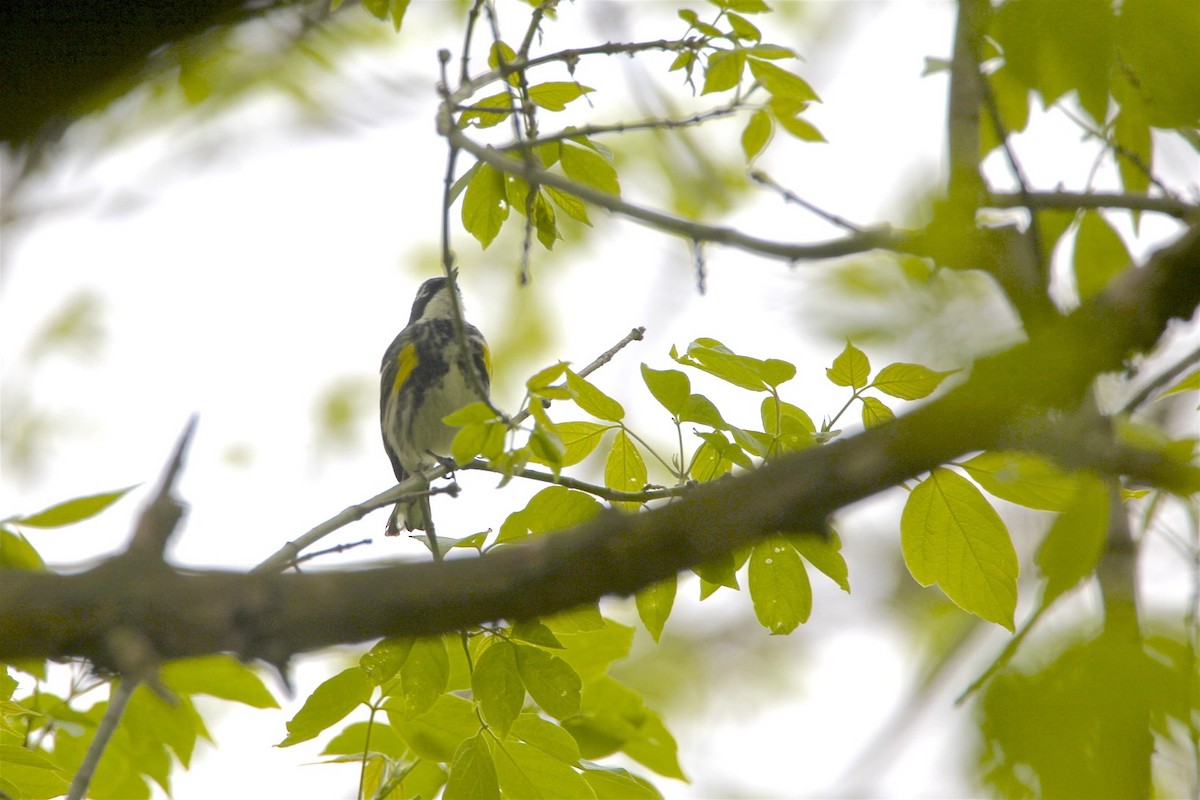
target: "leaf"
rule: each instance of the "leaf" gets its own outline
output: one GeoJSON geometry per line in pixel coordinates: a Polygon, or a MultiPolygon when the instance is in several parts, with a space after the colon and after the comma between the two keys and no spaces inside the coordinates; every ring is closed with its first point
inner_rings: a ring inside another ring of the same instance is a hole
{"type": "Polygon", "coordinates": [[[410,716],[417,716],[429,710],[446,690],[449,677],[449,659],[445,641],[440,637],[423,637],[414,640],[411,650],[401,669],[400,687],[405,709],[410,716]]]}
{"type": "Polygon", "coordinates": [[[662,795],[650,784],[620,767],[609,767],[584,761],[582,776],[594,793],[598,800],[662,800],[662,795]]]}
{"type": "MultiPolygon", "coordinates": [[[[633,441],[623,429],[617,433],[606,459],[605,468],[605,485],[614,490],[626,492],[640,492],[648,483],[648,474],[645,462],[633,441]]],[[[637,508],[638,503],[627,503],[627,507],[637,508]]]]}
{"type": "Polygon", "coordinates": [[[519,716],[511,728],[512,736],[567,764],[576,764],[580,758],[579,746],[571,735],[562,727],[533,713],[527,713],[519,716]]]}
{"type": "Polygon", "coordinates": [[[537,493],[522,510],[510,514],[500,528],[497,542],[507,542],[522,539],[530,535],[567,529],[590,519],[603,510],[603,506],[588,494],[560,486],[550,486],[537,493]]]}
{"type": "Polygon", "coordinates": [[[368,702],[373,688],[364,670],[356,665],[333,676],[318,686],[295,715],[286,725],[288,734],[278,747],[287,747],[313,738],[343,718],[360,705],[368,702]]]}
{"type": "Polygon", "coordinates": [[[544,186],[543,189],[553,202],[571,218],[588,226],[592,225],[587,212],[586,204],[576,196],[559,190],[550,186],[544,186]]]}
{"type": "Polygon", "coordinates": [[[862,419],[865,428],[872,428],[887,422],[895,417],[894,412],[881,401],[874,397],[864,396],[859,398],[862,402],[862,419]]]}
{"type": "Polygon", "coordinates": [[[741,143],[747,162],[753,160],[764,148],[770,139],[773,129],[770,115],[765,111],[760,109],[754,112],[750,117],[742,133],[741,143]]]}
{"type": "Polygon", "coordinates": [[[44,528],[60,527],[82,521],[100,513],[137,486],[133,485],[119,490],[68,500],[28,516],[11,520],[15,524],[29,527],[44,528]]]}
{"type": "Polygon", "coordinates": [[[462,221],[465,229],[480,242],[484,250],[494,241],[509,213],[504,175],[490,165],[484,164],[469,182],[463,199],[462,212],[462,221]]]}
{"type": "Polygon", "coordinates": [[[601,391],[591,383],[571,370],[567,368],[567,385],[576,404],[584,411],[600,419],[616,422],[620,421],[625,415],[625,411],[621,404],[601,391]]]}
{"type": "Polygon", "coordinates": [[[730,24],[732,31],[739,39],[756,42],[761,41],[761,31],[754,25],[740,15],[735,13],[730,13],[725,16],[730,24]]]}
{"type": "Polygon", "coordinates": [[[848,578],[848,566],[840,551],[840,540],[835,531],[830,530],[830,540],[811,534],[801,534],[787,537],[803,558],[832,580],[847,594],[851,591],[848,578]]]}
{"type": "Polygon", "coordinates": [[[681,421],[693,422],[715,428],[723,429],[728,427],[714,404],[705,395],[695,394],[690,394],[686,400],[681,411],[680,417],[681,421]]]}
{"type": "MultiPolygon", "coordinates": [[[[633,644],[635,631],[633,627],[601,619],[602,626],[570,633],[556,626],[565,649],[557,654],[573,668],[585,684],[589,683],[605,675],[613,663],[628,657],[633,644]]],[[[591,609],[598,608],[592,604],[591,609]]]]}
{"type": "Polygon", "coordinates": [[[393,727],[419,757],[441,762],[451,762],[461,742],[477,734],[481,726],[473,703],[452,694],[442,694],[428,712],[416,717],[409,717],[402,713],[391,714],[394,706],[400,702],[396,697],[385,700],[385,707],[389,712],[388,717],[393,727]]]}
{"type": "Polygon", "coordinates": [[[554,649],[563,649],[562,644],[547,625],[535,620],[526,620],[514,622],[510,634],[512,638],[524,641],[544,647],[554,649]]]}
{"type": "Polygon", "coordinates": [[[808,620],[812,607],[811,586],[804,566],[797,552],[783,536],[775,534],[754,545],[749,562],[748,585],[756,616],[760,623],[775,635],[791,633],[800,624],[808,620]]]}
{"type": "Polygon", "coordinates": [[[1046,580],[1042,603],[1048,605],[1093,572],[1103,552],[1106,540],[1109,514],[1108,490],[1103,481],[1091,476],[1085,476],[1078,482],[1077,491],[1071,501],[1055,520],[1037,552],[1036,562],[1046,580]]]}
{"type": "Polygon", "coordinates": [[[739,84],[746,64],[746,56],[745,51],[739,48],[727,50],[716,50],[709,55],[705,70],[705,77],[701,94],[705,94],[726,91],[735,87],[739,84]]]}
{"type": "Polygon", "coordinates": [[[950,375],[956,371],[938,372],[919,364],[893,363],[882,368],[870,385],[889,395],[906,400],[920,399],[928,396],[950,375]]]}
{"type": "Polygon", "coordinates": [[[602,440],[604,435],[612,426],[586,421],[571,421],[556,424],[556,428],[564,449],[561,466],[571,466],[583,460],[595,450],[602,440]]]}
{"type": "Polygon", "coordinates": [[[45,570],[45,564],[39,553],[23,535],[0,526],[0,568],[39,571],[45,570]]]}
{"type": "Polygon", "coordinates": [[[580,775],[570,766],[535,747],[519,742],[510,740],[498,744],[495,756],[496,767],[503,796],[515,800],[594,800],[594,794],[580,775]]]}
{"type": "Polygon", "coordinates": [[[656,643],[660,641],[661,636],[665,623],[671,612],[677,589],[677,580],[676,575],[645,588],[636,595],[636,605],[639,617],[656,643]]]}
{"type": "Polygon", "coordinates": [[[350,755],[360,759],[363,752],[378,753],[397,759],[404,757],[407,747],[397,733],[389,726],[378,721],[368,722],[363,721],[349,724],[326,744],[319,755],[350,755]]]}
{"type": "Polygon", "coordinates": [[[608,676],[603,676],[588,684],[585,690],[580,714],[564,721],[563,725],[577,741],[584,758],[596,758],[606,756],[621,750],[636,761],[663,776],[686,780],[678,762],[676,742],[657,714],[648,708],[639,694],[608,676]]]}
{"type": "Polygon", "coordinates": [[[170,661],[163,665],[159,676],[165,686],[180,694],[202,694],[244,704],[256,708],[279,708],[278,703],[255,671],[231,656],[225,655],[208,656],[170,661]]]}
{"type": "Polygon", "coordinates": [[[561,165],[566,176],[577,182],[614,195],[619,195],[620,188],[616,170],[603,156],[588,148],[577,146],[564,142],[560,152],[561,165]]]}
{"type": "Polygon", "coordinates": [[[463,741],[455,753],[443,796],[444,800],[497,800],[501,797],[499,780],[487,739],[482,733],[463,741]]]}
{"type": "Polygon", "coordinates": [[[544,712],[555,718],[564,719],[578,713],[582,685],[579,675],[566,661],[533,646],[514,644],[517,669],[527,692],[544,712]]]}
{"type": "Polygon", "coordinates": [[[459,127],[464,127],[471,124],[480,129],[492,127],[506,120],[511,115],[513,99],[509,92],[505,91],[482,99],[463,110],[459,117],[459,127]]]}
{"type": "Polygon", "coordinates": [[[828,379],[836,385],[860,389],[866,387],[870,372],[870,364],[866,355],[848,341],[844,350],[835,358],[831,367],[826,370],[828,379]]]}
{"type": "Polygon", "coordinates": [[[901,544],[906,565],[916,581],[925,587],[937,583],[948,597],[963,609],[985,620],[997,623],[1012,631],[1016,603],[1017,557],[1007,530],[999,516],[974,485],[951,470],[938,467],[910,493],[901,517],[901,544]]]}
{"type": "MultiPolygon", "coordinates": [[[[517,60],[517,54],[508,44],[502,41],[495,41],[489,50],[487,63],[490,69],[499,70],[502,63],[507,66],[514,64],[517,60]]],[[[507,75],[506,80],[509,85],[516,87],[520,85],[520,76],[514,71],[507,75]]]]}
{"type": "Polygon", "coordinates": [[[469,404],[443,418],[443,422],[447,425],[454,427],[477,423],[494,421],[498,419],[497,413],[487,402],[478,401],[469,404]]]}
{"type": "Polygon", "coordinates": [[[41,753],[15,744],[0,744],[0,791],[13,798],[50,798],[66,795],[71,783],[71,773],[64,769],[41,753]]]}
{"type": "Polygon", "coordinates": [[[1029,508],[1048,511],[1064,511],[1075,496],[1079,480],[1077,476],[1063,471],[1041,457],[1025,453],[988,451],[977,455],[961,465],[972,479],[995,497],[1029,508]]]}
{"type": "Polygon", "coordinates": [[[537,105],[550,111],[563,111],[567,104],[590,92],[595,90],[590,87],[584,86],[576,82],[548,82],[531,86],[529,90],[530,99],[537,105]]]}
{"type": "Polygon", "coordinates": [[[1182,392],[1200,390],[1200,369],[1196,369],[1178,381],[1161,394],[1159,398],[1182,392]]]}
{"type": "Polygon", "coordinates": [[[505,641],[496,641],[482,653],[476,662],[471,678],[472,693],[479,703],[485,721],[504,739],[523,707],[525,698],[525,688],[517,668],[515,644],[505,641]]]}
{"type": "Polygon", "coordinates": [[[1131,257],[1123,241],[1101,213],[1095,211],[1084,212],[1076,236],[1073,263],[1073,267],[1079,299],[1086,300],[1100,293],[1114,276],[1123,271],[1131,263],[1131,257]]]}
{"type": "Polygon", "coordinates": [[[827,141],[823,134],[811,123],[796,115],[777,110],[774,118],[781,127],[794,137],[803,141],[819,143],[827,141]]]}
{"type": "Polygon", "coordinates": [[[641,372],[644,381],[651,393],[660,404],[675,417],[679,417],[690,394],[690,380],[686,374],[677,370],[655,370],[642,363],[641,372]]]}
{"type": "Polygon", "coordinates": [[[819,97],[805,80],[769,62],[755,58],[749,58],[749,65],[752,73],[757,81],[762,84],[773,97],[800,103],[819,102],[819,97]]]}

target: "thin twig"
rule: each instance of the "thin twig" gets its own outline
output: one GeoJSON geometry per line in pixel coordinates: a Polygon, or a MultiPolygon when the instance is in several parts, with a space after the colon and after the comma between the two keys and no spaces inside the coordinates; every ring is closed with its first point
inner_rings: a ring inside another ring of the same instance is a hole
{"type": "Polygon", "coordinates": [[[293,568],[297,568],[301,563],[327,555],[341,553],[357,547],[372,544],[372,539],[364,539],[356,542],[340,544],[329,548],[300,556],[291,562],[288,567],[293,568]]]}
{"type": "Polygon", "coordinates": [[[535,481],[557,485],[581,491],[611,502],[623,502],[646,503],[651,501],[683,496],[693,487],[686,485],[671,487],[660,487],[634,492],[616,490],[569,477],[526,468],[510,472],[502,468],[490,466],[486,461],[478,459],[458,467],[463,470],[485,471],[506,476],[510,475],[535,481]]]}
{"type": "Polygon", "coordinates": [[[778,192],[786,202],[790,202],[798,205],[828,222],[856,234],[864,234],[864,229],[840,216],[824,210],[800,197],[790,190],[781,185],[765,173],[758,170],[752,170],[749,174],[751,180],[778,192]]]}
{"type": "Polygon", "coordinates": [[[1121,406],[1119,413],[1131,413],[1144,404],[1152,395],[1187,369],[1200,361],[1200,346],[1185,355],[1177,362],[1144,386],[1121,406]]]}
{"type": "MultiPolygon", "coordinates": [[[[742,110],[740,101],[737,105],[729,104],[682,119],[648,119],[635,122],[583,126],[550,134],[539,135],[536,139],[505,145],[495,148],[504,152],[566,140],[584,137],[588,138],[610,134],[620,134],[648,130],[670,130],[698,126],[708,121],[732,115],[742,110]]],[[[472,111],[489,111],[475,106],[469,106],[472,111]]],[[[498,113],[509,113],[511,109],[494,109],[498,113]]]]}
{"type": "Polygon", "coordinates": [[[999,208],[1059,209],[1073,211],[1080,209],[1098,209],[1109,208],[1160,213],[1182,220],[1200,216],[1200,206],[1171,197],[1164,197],[1135,193],[1076,192],[1067,191],[1031,191],[1026,194],[1014,193],[994,193],[985,206],[999,208]]]}
{"type": "Polygon", "coordinates": [[[115,732],[125,709],[139,682],[135,679],[117,680],[113,687],[105,713],[97,725],[93,738],[78,769],[72,779],[67,796],[67,800],[83,800],[100,759],[108,743],[115,732]]]}

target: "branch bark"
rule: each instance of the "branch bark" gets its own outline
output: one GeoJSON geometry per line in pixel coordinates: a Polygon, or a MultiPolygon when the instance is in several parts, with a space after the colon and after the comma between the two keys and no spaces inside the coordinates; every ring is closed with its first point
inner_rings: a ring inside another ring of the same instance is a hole
{"type": "MultiPolygon", "coordinates": [[[[592,602],[606,595],[628,595],[679,571],[701,564],[779,531],[818,531],[831,513],[966,453],[1012,442],[1008,432],[1051,410],[1076,407],[1098,373],[1119,368],[1130,352],[1152,348],[1172,318],[1189,318],[1200,303],[1200,229],[1197,225],[1142,266],[1118,276],[1108,290],[1010,350],[977,364],[970,379],[939,399],[885,425],[769,463],[758,469],[699,486],[684,499],[642,514],[607,512],[574,529],[490,552],[486,557],[323,573],[284,574],[181,571],[120,556],[80,574],[8,573],[0,585],[0,659],[80,656],[111,665],[107,633],[117,627],[139,632],[164,659],[225,651],[283,666],[295,653],[382,636],[430,635],[496,619],[526,619],[592,602]]],[[[1187,494],[1200,488],[1200,469],[1146,453],[1135,479],[1187,494]]]]}

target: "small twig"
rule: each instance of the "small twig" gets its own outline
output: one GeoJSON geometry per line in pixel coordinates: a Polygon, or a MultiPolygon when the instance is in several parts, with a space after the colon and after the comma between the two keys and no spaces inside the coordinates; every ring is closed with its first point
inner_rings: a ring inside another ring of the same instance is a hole
{"type": "Polygon", "coordinates": [[[88,787],[105,748],[115,732],[124,711],[139,682],[135,679],[118,680],[114,685],[106,711],[97,726],[92,740],[78,769],[72,779],[67,796],[67,800],[81,800],[85,797],[88,787]]]}
{"type": "Polygon", "coordinates": [[[633,329],[615,345],[607,350],[585,367],[576,373],[581,377],[586,377],[608,363],[625,347],[634,341],[639,341],[643,339],[646,328],[642,325],[633,329]]]}
{"type": "Polygon", "coordinates": [[[1200,346],[1185,355],[1177,362],[1144,386],[1121,406],[1119,413],[1131,413],[1145,403],[1152,395],[1187,369],[1200,361],[1200,346]]]}
{"type": "Polygon", "coordinates": [[[1149,183],[1157,188],[1168,196],[1174,198],[1174,194],[1153,173],[1149,167],[1138,154],[1132,152],[1114,140],[1109,138],[1105,132],[1097,129],[1066,107],[1060,104],[1059,108],[1065,116],[1079,127],[1086,135],[1101,141],[1118,156],[1126,159],[1145,175],[1149,183]]]}
{"type": "Polygon", "coordinates": [[[751,180],[779,193],[786,202],[791,202],[799,206],[830,223],[856,234],[864,234],[864,228],[853,223],[840,216],[824,210],[800,197],[790,190],[781,185],[765,173],[759,170],[752,170],[749,174],[751,180]]]}
{"type": "Polygon", "coordinates": [[[662,487],[633,492],[616,490],[568,477],[526,468],[509,472],[501,468],[491,466],[485,461],[478,459],[460,466],[460,469],[490,472],[506,476],[510,475],[540,482],[558,485],[571,489],[579,490],[611,502],[625,502],[644,503],[656,500],[684,496],[692,487],[686,484],[674,487],[662,487]]]}
{"type": "MultiPolygon", "coordinates": [[[[583,137],[589,138],[609,134],[619,134],[647,130],[670,130],[698,126],[708,121],[732,115],[742,110],[740,102],[736,104],[730,104],[682,119],[648,119],[635,122],[583,126],[550,134],[541,135],[525,142],[517,142],[495,148],[503,152],[571,139],[583,137]]],[[[475,106],[468,106],[473,111],[489,111],[475,106]]],[[[494,109],[499,113],[509,113],[511,109],[494,109]]]]}
{"type": "Polygon", "coordinates": [[[298,568],[299,564],[322,556],[341,553],[360,546],[372,544],[372,539],[364,539],[356,542],[341,544],[322,550],[300,556],[287,565],[290,568],[298,568]]]}
{"type": "Polygon", "coordinates": [[[1003,208],[1056,209],[1068,210],[1109,208],[1160,213],[1182,220],[1200,216],[1200,206],[1170,197],[1162,197],[1136,193],[1073,192],[1068,191],[1031,191],[1026,194],[1010,193],[994,193],[986,204],[988,207],[1003,208]]]}

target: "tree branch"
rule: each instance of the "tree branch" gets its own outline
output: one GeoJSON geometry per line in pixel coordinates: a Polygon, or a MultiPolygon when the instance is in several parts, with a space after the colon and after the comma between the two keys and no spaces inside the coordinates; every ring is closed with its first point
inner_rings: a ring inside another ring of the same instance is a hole
{"type": "MultiPolygon", "coordinates": [[[[1149,264],[1118,275],[1106,291],[1004,353],[977,363],[968,381],[915,411],[855,436],[786,456],[755,470],[698,486],[676,502],[639,514],[608,511],[571,530],[489,552],[486,556],[359,570],[286,574],[140,570],[120,556],[77,575],[10,571],[0,585],[0,659],[78,655],[103,664],[112,662],[105,633],[117,625],[141,633],[164,659],[227,651],[281,665],[295,653],[383,636],[431,635],[496,619],[526,619],[592,602],[606,595],[628,595],[684,569],[707,562],[779,531],[816,531],[838,509],[914,477],[965,453],[997,446],[1011,427],[1055,409],[1077,407],[1099,372],[1118,369],[1130,352],[1152,348],[1172,318],[1189,318],[1200,303],[1200,225],[1154,255],[1149,264]]],[[[1143,477],[1169,490],[1188,493],[1200,486],[1200,468],[1152,457],[1143,477]]]]}
{"type": "Polygon", "coordinates": [[[992,193],[985,206],[999,208],[1028,208],[1032,210],[1058,209],[1072,211],[1079,209],[1100,209],[1107,208],[1156,212],[1183,220],[1200,217],[1200,207],[1174,198],[1135,193],[1119,193],[1052,191],[1045,192],[1031,191],[1027,193],[992,193]]]}

